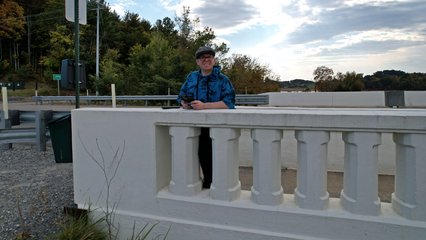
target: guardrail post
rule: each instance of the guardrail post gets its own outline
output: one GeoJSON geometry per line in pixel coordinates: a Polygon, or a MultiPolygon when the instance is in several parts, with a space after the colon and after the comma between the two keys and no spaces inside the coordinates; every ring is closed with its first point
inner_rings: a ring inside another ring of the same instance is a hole
{"type": "Polygon", "coordinates": [[[35,117],[35,121],[36,141],[36,145],[38,150],[41,151],[46,151],[46,146],[47,138],[46,134],[47,130],[47,122],[51,120],[53,115],[52,111],[50,110],[40,110],[42,111],[37,111],[35,117]]]}
{"type": "MultiPolygon", "coordinates": [[[[4,112],[5,111],[1,111],[0,114],[0,129],[10,129],[11,127],[11,123],[10,119],[5,119],[4,112]]],[[[5,144],[1,144],[0,146],[0,150],[5,150],[13,148],[11,143],[7,143],[5,144]]]]}

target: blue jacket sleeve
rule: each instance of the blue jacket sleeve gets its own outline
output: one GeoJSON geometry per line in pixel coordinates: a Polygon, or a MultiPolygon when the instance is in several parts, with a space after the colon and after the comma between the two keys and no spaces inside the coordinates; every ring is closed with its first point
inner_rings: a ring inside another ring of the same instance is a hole
{"type": "Polygon", "coordinates": [[[221,98],[223,102],[227,105],[229,109],[234,109],[235,107],[235,91],[230,81],[226,76],[222,75],[224,79],[223,78],[224,82],[222,86],[222,94],[221,98]]]}
{"type": "Polygon", "coordinates": [[[181,88],[178,96],[177,99],[176,99],[179,105],[181,104],[182,97],[186,95],[187,95],[187,85],[189,80],[189,76],[188,76],[181,88]]]}

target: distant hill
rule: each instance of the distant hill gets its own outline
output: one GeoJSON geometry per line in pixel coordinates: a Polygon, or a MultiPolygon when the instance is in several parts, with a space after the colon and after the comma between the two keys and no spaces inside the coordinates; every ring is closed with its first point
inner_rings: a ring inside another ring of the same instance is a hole
{"type": "Polygon", "coordinates": [[[308,89],[306,88],[313,89],[315,85],[315,84],[313,81],[300,79],[293,79],[295,80],[287,81],[281,81],[280,84],[280,88],[283,89],[299,89],[303,90],[308,89]]]}

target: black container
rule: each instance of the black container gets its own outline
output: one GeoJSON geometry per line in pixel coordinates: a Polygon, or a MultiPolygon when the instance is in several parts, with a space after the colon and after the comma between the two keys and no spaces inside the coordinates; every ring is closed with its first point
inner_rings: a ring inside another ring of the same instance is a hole
{"type": "Polygon", "coordinates": [[[48,125],[49,130],[53,149],[56,163],[72,163],[72,151],[71,116],[70,114],[64,116],[49,122],[48,125]]]}

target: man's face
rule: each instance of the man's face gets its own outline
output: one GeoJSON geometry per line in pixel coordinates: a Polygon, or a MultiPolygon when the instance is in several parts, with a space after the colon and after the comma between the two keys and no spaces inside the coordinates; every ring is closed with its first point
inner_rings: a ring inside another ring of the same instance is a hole
{"type": "Polygon", "coordinates": [[[200,58],[196,59],[197,66],[198,65],[201,69],[202,70],[212,70],[215,63],[215,59],[213,55],[209,54],[203,54],[200,58]]]}

